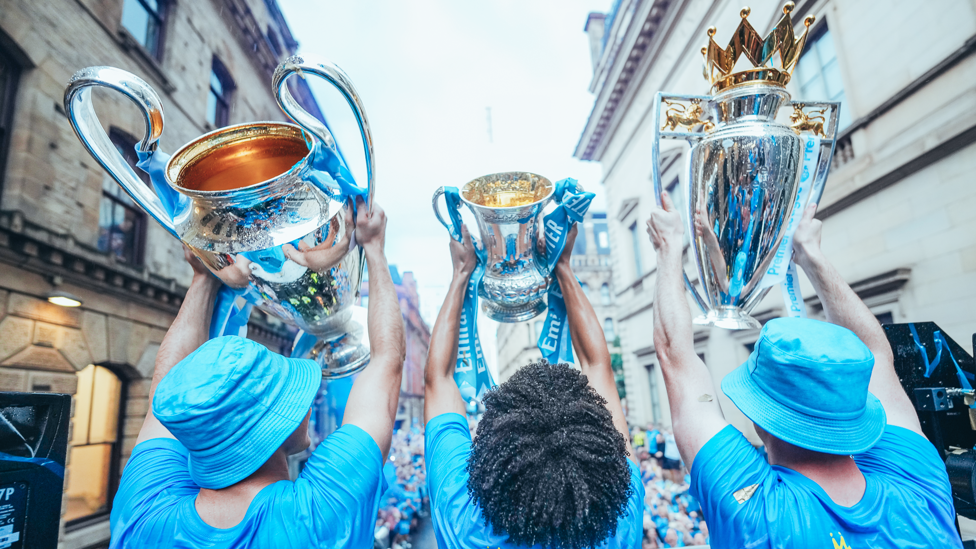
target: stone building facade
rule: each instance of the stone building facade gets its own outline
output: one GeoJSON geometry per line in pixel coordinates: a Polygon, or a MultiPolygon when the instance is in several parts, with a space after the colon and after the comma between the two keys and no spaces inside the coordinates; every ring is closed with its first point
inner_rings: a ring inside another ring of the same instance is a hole
{"type": "MultiPolygon", "coordinates": [[[[616,307],[614,298],[609,236],[605,212],[589,212],[580,225],[581,232],[577,237],[572,256],[572,266],[603,327],[605,335],[612,352],[619,352],[619,342],[616,331],[616,307]]],[[[545,319],[544,313],[528,321],[517,323],[500,323],[497,329],[498,383],[506,381],[522,366],[540,360],[542,356],[537,344],[545,319]]]]}
{"type": "MultiPolygon", "coordinates": [[[[787,89],[795,100],[841,100],[840,134],[818,216],[824,222],[823,250],[882,322],[934,321],[959,342],[971,341],[976,324],[976,186],[972,185],[976,157],[976,5],[968,0],[941,0],[885,6],[863,0],[799,0],[792,14],[798,33],[807,14],[816,16],[803,55],[787,89]]],[[[652,104],[656,92],[707,94],[700,51],[711,25],[717,26],[716,41],[724,47],[740,20],[741,3],[724,0],[617,0],[608,14],[591,14],[586,26],[592,46],[594,106],[574,156],[603,164],[618,316],[631,421],[671,423],[667,399],[654,351],[652,332],[655,254],[643,228],[655,201],[651,179],[652,104]]],[[[696,329],[695,348],[709,366],[715,383],[746,359],[759,332],[696,329]]],[[[662,183],[678,198],[687,184],[682,161],[688,146],[670,140],[662,146],[662,183]]],[[[751,4],[750,22],[764,37],[782,14],[782,0],[758,0],[751,4]]],[[[779,291],[772,291],[753,311],[760,322],[785,313],[779,291]]],[[[727,417],[756,442],[751,425],[724,396],[720,397],[727,417]]],[[[801,274],[803,292],[812,316],[823,316],[811,286],[801,274]]]]}
{"type": "MultiPolygon", "coordinates": [[[[61,547],[67,549],[108,546],[108,516],[113,495],[148,407],[147,398],[156,352],[184,297],[191,272],[183,260],[181,245],[131,203],[80,144],[66,119],[61,97],[73,72],[91,65],[111,65],[138,74],[158,92],[163,102],[165,126],[159,149],[170,153],[197,136],[223,125],[258,120],[285,120],[269,88],[273,68],[298,46],[274,0],[0,0],[0,321],[0,391],[50,391],[76,395],[63,507],[61,547]],[[78,298],[82,305],[68,309],[48,302],[51,292],[66,292],[78,298]]],[[[125,156],[144,133],[140,112],[121,95],[96,90],[96,108],[104,127],[125,156]]],[[[281,324],[257,312],[252,316],[250,336],[276,350],[288,350],[290,335],[281,324]]],[[[321,116],[305,84],[295,86],[310,112],[321,116]]]]}

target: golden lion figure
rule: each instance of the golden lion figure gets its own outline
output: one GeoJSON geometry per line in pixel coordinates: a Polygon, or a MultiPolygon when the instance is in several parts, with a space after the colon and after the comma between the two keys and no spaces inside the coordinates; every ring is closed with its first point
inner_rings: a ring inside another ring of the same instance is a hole
{"type": "Polygon", "coordinates": [[[666,112],[666,122],[661,129],[666,130],[675,131],[679,125],[691,130],[698,126],[702,126],[705,132],[711,131],[714,127],[711,121],[702,119],[703,109],[699,101],[694,101],[689,105],[685,105],[671,102],[666,99],[662,101],[667,104],[668,108],[666,112]]]}
{"type": "Polygon", "coordinates": [[[794,111],[790,116],[791,126],[798,135],[803,131],[809,131],[815,135],[825,137],[824,126],[826,121],[824,115],[826,108],[813,111],[809,115],[803,111],[803,105],[794,105],[794,111]]]}

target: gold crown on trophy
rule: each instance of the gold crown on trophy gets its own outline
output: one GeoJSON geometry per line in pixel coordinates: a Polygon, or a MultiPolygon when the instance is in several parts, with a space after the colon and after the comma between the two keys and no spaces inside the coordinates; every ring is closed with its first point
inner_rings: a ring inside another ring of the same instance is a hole
{"type": "Polygon", "coordinates": [[[815,15],[807,16],[804,21],[805,29],[799,38],[795,37],[792,21],[790,15],[794,8],[794,2],[788,2],[783,9],[784,15],[764,40],[747,19],[751,12],[748,6],[740,11],[741,21],[727,48],[722,48],[713,40],[716,30],[715,26],[708,28],[709,44],[701,49],[704,59],[704,76],[712,84],[712,93],[737,85],[749,83],[761,83],[785,86],[789,81],[807,39],[809,28],[815,20],[815,15]],[[732,73],[738,60],[744,54],[754,67],[732,73]],[[774,54],[780,52],[780,67],[771,66],[774,54]]]}

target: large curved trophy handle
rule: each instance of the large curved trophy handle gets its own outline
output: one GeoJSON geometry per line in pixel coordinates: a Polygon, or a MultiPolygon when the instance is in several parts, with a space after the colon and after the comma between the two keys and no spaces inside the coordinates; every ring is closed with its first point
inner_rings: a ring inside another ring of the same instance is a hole
{"type": "MultiPolygon", "coordinates": [[[[666,112],[662,123],[662,106],[668,104],[670,100],[687,102],[699,105],[712,99],[708,96],[692,96],[668,95],[658,92],[655,97],[654,118],[653,117],[654,132],[651,151],[652,177],[655,197],[658,207],[663,207],[662,196],[665,190],[662,184],[660,169],[660,140],[663,138],[687,140],[693,144],[704,136],[702,132],[684,131],[677,131],[680,124],[673,124],[666,112]],[[663,127],[668,127],[672,131],[663,131],[663,127]]],[[[709,309],[707,302],[691,282],[686,273],[682,272],[686,287],[703,313],[707,313],[709,309]]],[[[689,217],[685,222],[685,231],[694,231],[693,220],[689,217]]],[[[711,126],[709,121],[702,119],[703,132],[711,126]]],[[[699,279],[704,280],[703,273],[699,273],[699,279]]]]}
{"type": "MultiPolygon", "coordinates": [[[[442,186],[435,191],[432,197],[432,205],[435,215],[438,220],[448,231],[451,236],[459,241],[461,240],[461,228],[462,222],[459,210],[449,211],[450,222],[446,221],[440,211],[438,199],[446,193],[446,187],[442,186]]],[[[446,207],[451,208],[450,203],[445,199],[446,207]]]]}
{"type": "Polygon", "coordinates": [[[156,150],[163,128],[163,116],[160,98],[147,83],[132,73],[116,68],[104,66],[95,66],[80,70],[73,75],[64,93],[64,107],[70,123],[79,139],[96,161],[110,174],[135,202],[169,232],[179,238],[169,215],[152,189],[144,183],[120,153],[102,127],[95,112],[91,95],[92,88],[98,86],[104,87],[120,92],[135,103],[143,113],[146,125],[146,134],[138,146],[138,151],[152,153],[156,150]]]}
{"type": "Polygon", "coordinates": [[[841,104],[837,102],[819,102],[796,101],[789,103],[793,110],[790,116],[791,126],[798,134],[808,133],[821,137],[819,156],[814,180],[806,207],[810,204],[819,204],[833,157],[836,142],[841,104]]]}
{"type": "Polygon", "coordinates": [[[308,112],[294,97],[284,82],[291,76],[296,73],[303,78],[308,74],[314,74],[326,80],[336,88],[346,100],[355,115],[362,137],[367,171],[367,181],[366,200],[368,208],[372,209],[375,175],[373,142],[364,106],[349,76],[337,66],[325,60],[309,58],[305,56],[293,55],[279,65],[274,72],[272,88],[280,108],[294,121],[317,138],[337,156],[341,158],[334,137],[325,125],[308,112]]]}

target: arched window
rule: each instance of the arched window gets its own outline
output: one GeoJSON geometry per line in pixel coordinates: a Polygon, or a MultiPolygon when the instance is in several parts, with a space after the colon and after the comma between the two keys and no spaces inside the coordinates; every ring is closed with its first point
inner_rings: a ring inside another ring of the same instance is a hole
{"type": "Polygon", "coordinates": [[[590,293],[589,292],[589,288],[588,284],[584,283],[581,283],[581,287],[586,297],[589,298],[590,293]]]}
{"type": "Polygon", "coordinates": [[[603,283],[600,290],[601,300],[601,305],[610,305],[612,300],[611,297],[609,286],[607,283],[603,283]]]}
{"type": "Polygon", "coordinates": [[[116,447],[119,442],[120,420],[120,409],[122,382],[111,370],[101,366],[90,365],[78,373],[78,386],[75,397],[75,407],[68,472],[69,478],[66,490],[67,506],[64,517],[66,521],[73,521],[109,512],[111,502],[112,472],[116,447]]]}
{"type": "Polygon", "coordinates": [[[614,324],[613,319],[609,317],[604,319],[604,329],[605,337],[608,342],[612,342],[616,337],[614,329],[614,324]]]}

